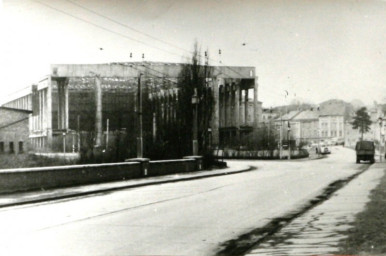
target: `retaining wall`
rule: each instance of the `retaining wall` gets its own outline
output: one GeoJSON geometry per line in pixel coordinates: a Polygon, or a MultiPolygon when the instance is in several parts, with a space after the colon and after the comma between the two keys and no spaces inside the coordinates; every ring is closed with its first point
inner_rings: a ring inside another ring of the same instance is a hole
{"type": "Polygon", "coordinates": [[[155,161],[151,161],[149,162],[149,166],[148,175],[151,176],[156,176],[161,175],[178,173],[185,172],[191,172],[197,170],[198,170],[196,161],[192,159],[184,159],[182,160],[171,160],[155,161]]]}
{"type": "Polygon", "coordinates": [[[0,193],[7,193],[23,191],[28,191],[79,185],[98,183],[131,179],[147,176],[154,176],[185,172],[189,172],[198,170],[198,165],[196,160],[192,159],[179,159],[181,160],[150,161],[148,168],[145,173],[143,164],[139,162],[128,162],[105,164],[75,165],[32,168],[10,169],[0,170],[0,193]]]}

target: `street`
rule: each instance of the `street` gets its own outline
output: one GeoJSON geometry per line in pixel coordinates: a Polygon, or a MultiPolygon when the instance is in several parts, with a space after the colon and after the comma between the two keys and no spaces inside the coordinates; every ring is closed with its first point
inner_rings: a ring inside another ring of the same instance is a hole
{"type": "Polygon", "coordinates": [[[299,208],[304,204],[321,193],[329,184],[337,180],[346,178],[366,168],[367,164],[355,165],[355,151],[341,147],[333,147],[331,155],[324,159],[314,160],[307,159],[287,161],[228,161],[229,165],[247,164],[258,168],[254,171],[217,177],[181,182],[162,184],[118,191],[90,196],[15,207],[4,208],[0,210],[1,244],[0,255],[214,255],[221,249],[223,243],[264,225],[274,218],[280,217],[299,208]]]}

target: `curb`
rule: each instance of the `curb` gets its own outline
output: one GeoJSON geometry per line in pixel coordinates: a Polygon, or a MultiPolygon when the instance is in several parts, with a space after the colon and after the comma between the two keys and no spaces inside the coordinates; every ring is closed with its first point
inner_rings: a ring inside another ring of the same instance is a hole
{"type": "MultiPolygon", "coordinates": [[[[165,180],[146,182],[138,184],[124,185],[124,186],[105,188],[98,189],[82,192],[78,192],[70,193],[63,195],[53,195],[42,198],[28,200],[16,202],[0,204],[0,208],[4,208],[8,207],[17,206],[36,203],[40,203],[52,201],[72,198],[86,196],[90,195],[103,193],[116,191],[131,188],[135,188],[153,185],[171,183],[202,179],[207,178],[235,174],[252,171],[258,168],[250,166],[244,169],[233,171],[226,171],[218,173],[201,175],[182,178],[165,180]]],[[[91,185],[97,185],[95,184],[88,184],[91,185]]],[[[102,184],[107,184],[105,183],[99,183],[102,184]]],[[[65,187],[61,189],[66,189],[65,187]]]]}

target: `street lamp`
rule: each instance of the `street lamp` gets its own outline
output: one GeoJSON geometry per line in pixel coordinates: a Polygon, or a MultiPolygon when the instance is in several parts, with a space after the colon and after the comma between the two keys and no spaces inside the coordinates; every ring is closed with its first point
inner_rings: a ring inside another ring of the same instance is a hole
{"type": "Polygon", "coordinates": [[[138,83],[137,102],[137,108],[138,112],[137,113],[138,122],[137,133],[137,158],[142,158],[143,156],[143,144],[142,117],[142,93],[141,78],[143,74],[141,72],[138,77],[138,83]]]}
{"type": "Polygon", "coordinates": [[[382,154],[381,150],[382,140],[382,131],[383,121],[382,117],[380,117],[378,118],[379,124],[379,137],[380,135],[379,140],[379,157],[381,163],[382,160],[382,154]]]}
{"type": "Polygon", "coordinates": [[[289,150],[288,155],[288,159],[291,159],[291,144],[290,135],[291,129],[290,122],[288,119],[288,128],[287,126],[288,131],[287,135],[288,139],[288,152],[289,150]]]}
{"type": "Polygon", "coordinates": [[[198,129],[197,125],[198,127],[197,121],[198,123],[198,99],[197,90],[195,87],[194,91],[194,95],[192,97],[192,102],[194,115],[193,122],[193,136],[192,141],[193,151],[193,155],[198,155],[198,129]]]}

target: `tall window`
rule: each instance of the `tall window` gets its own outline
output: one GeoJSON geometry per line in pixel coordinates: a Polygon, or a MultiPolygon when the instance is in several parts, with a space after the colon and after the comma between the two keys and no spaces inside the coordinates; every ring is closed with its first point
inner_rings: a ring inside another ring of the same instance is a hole
{"type": "Polygon", "coordinates": [[[19,153],[23,153],[24,151],[23,145],[23,141],[19,141],[19,153]]]}
{"type": "Polygon", "coordinates": [[[0,153],[4,153],[4,142],[0,142],[0,153]]]}
{"type": "Polygon", "coordinates": [[[12,153],[10,154],[14,153],[14,143],[13,142],[9,142],[9,153],[12,153]]]}

